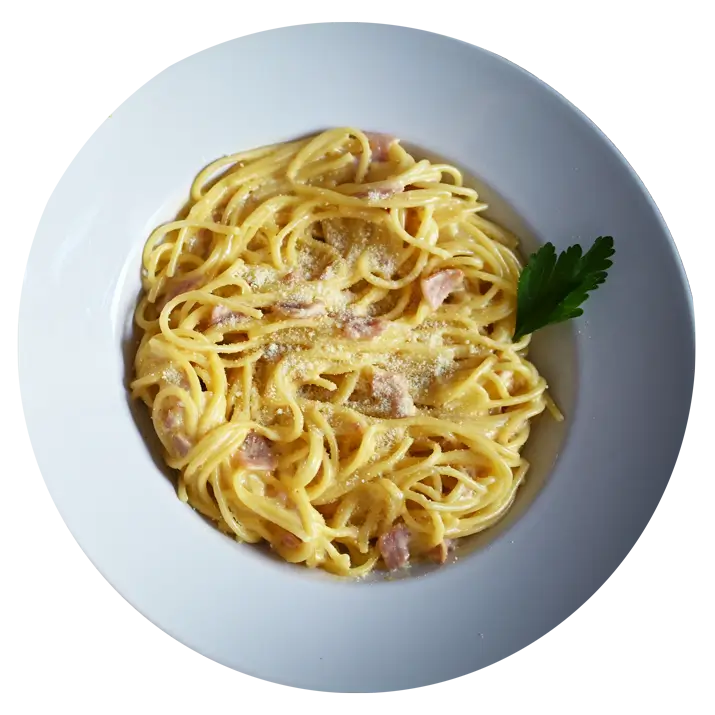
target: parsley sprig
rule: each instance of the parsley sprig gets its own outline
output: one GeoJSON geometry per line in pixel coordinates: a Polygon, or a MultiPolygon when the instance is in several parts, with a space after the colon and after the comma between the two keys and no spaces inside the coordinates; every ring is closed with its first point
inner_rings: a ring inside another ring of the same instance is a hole
{"type": "Polygon", "coordinates": [[[517,315],[514,342],[541,328],[580,316],[584,312],[580,307],[587,299],[589,292],[594,290],[606,280],[608,270],[612,265],[611,256],[615,254],[613,238],[609,236],[602,236],[597,238],[589,250],[583,256],[581,245],[575,244],[557,256],[553,244],[547,243],[531,256],[519,279],[517,294],[517,315]]]}

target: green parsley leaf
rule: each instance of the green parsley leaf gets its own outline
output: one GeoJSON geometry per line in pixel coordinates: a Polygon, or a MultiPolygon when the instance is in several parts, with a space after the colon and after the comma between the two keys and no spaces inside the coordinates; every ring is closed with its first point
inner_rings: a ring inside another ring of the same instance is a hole
{"type": "Polygon", "coordinates": [[[608,270],[612,265],[610,258],[615,253],[613,239],[610,235],[597,238],[586,254],[582,256],[582,247],[577,244],[569,247],[557,257],[555,248],[551,243],[547,243],[531,256],[519,279],[517,294],[517,310],[516,327],[513,342],[541,328],[580,316],[584,312],[580,307],[587,299],[589,291],[594,290],[606,280],[608,270]]]}

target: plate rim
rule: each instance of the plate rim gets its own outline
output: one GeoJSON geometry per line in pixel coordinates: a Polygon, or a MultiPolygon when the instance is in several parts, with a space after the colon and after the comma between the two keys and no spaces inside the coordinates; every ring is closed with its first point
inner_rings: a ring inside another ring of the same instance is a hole
{"type": "MultiPolygon", "coordinates": [[[[618,149],[608,136],[602,136],[602,139],[608,143],[611,147],[609,151],[615,151],[624,164],[623,168],[627,169],[636,174],[643,196],[647,195],[650,199],[651,210],[654,211],[661,224],[661,233],[665,235],[661,238],[670,238],[671,249],[674,253],[673,257],[677,257],[677,263],[681,265],[680,284],[679,291],[685,291],[685,296],[691,299],[686,301],[687,311],[689,318],[689,327],[693,335],[692,343],[694,344],[694,330],[695,310],[686,273],[676,246],[669,228],[653,197],[634,168],[626,158],[618,149]]],[[[477,54],[482,53],[498,60],[507,60],[510,64],[528,74],[534,82],[539,82],[549,88],[560,97],[560,100],[567,103],[571,109],[581,115],[581,120],[585,121],[593,125],[592,129],[597,131],[602,135],[606,133],[601,130],[589,119],[585,113],[573,104],[556,90],[545,82],[534,75],[524,68],[505,57],[500,56],[488,50],[463,44],[464,50],[477,52],[477,54]]],[[[124,595],[123,590],[118,587],[111,585],[108,579],[104,577],[104,570],[89,556],[87,551],[83,548],[83,544],[72,535],[73,541],[93,568],[97,571],[97,574],[127,603],[131,605],[132,601],[124,595]]],[[[450,37],[437,35],[429,30],[428,34],[433,38],[438,38],[438,41],[457,45],[463,41],[450,37]]],[[[43,448],[36,444],[30,444],[28,423],[31,421],[28,415],[23,415],[26,417],[25,424],[25,442],[34,450],[39,450],[43,448]]],[[[151,620],[154,628],[160,628],[162,632],[169,634],[179,643],[183,642],[174,636],[171,629],[165,629],[158,624],[157,618],[151,618],[148,614],[146,617],[151,620]]],[[[18,407],[21,401],[21,391],[27,390],[27,386],[22,387],[18,378],[18,407]]],[[[51,503],[50,507],[57,515],[59,521],[66,523],[61,512],[56,509],[51,503]]],[[[29,244],[25,245],[25,270],[29,267],[28,254],[29,244]]],[[[62,182],[62,177],[64,173],[64,169],[58,171],[57,176],[57,183],[62,182]]],[[[251,674],[251,679],[257,678],[260,682],[266,682],[268,679],[264,677],[259,677],[251,674]]],[[[133,93],[130,92],[128,96],[121,101],[126,103],[133,93]]],[[[47,204],[52,201],[52,192],[49,193],[47,204]]],[[[71,524],[65,528],[66,533],[70,534],[71,524]]],[[[18,356],[20,356],[20,340],[18,337],[18,356]]],[[[22,284],[22,273],[18,278],[18,282],[22,284]]],[[[242,673],[248,674],[246,669],[242,667],[242,673]]],[[[434,591],[437,587],[428,588],[428,591],[434,591]]],[[[259,34],[266,28],[260,28],[257,33],[259,34]]],[[[138,612],[142,612],[132,605],[131,607],[138,612]]],[[[207,52],[211,52],[211,43],[209,45],[207,52]]],[[[692,355],[694,355],[693,349],[687,351],[692,355]]],[[[393,29],[390,31],[395,31],[395,26],[387,26],[393,29]]],[[[352,588],[352,584],[346,584],[348,588],[352,588]]],[[[406,588],[413,589],[413,586],[407,585],[406,588]]],[[[193,650],[193,648],[189,643],[188,647],[193,650]]],[[[99,127],[92,132],[99,131],[99,127]]],[[[295,687],[293,684],[286,687],[295,687]]],[[[36,460],[33,454],[33,462],[36,460]]],[[[375,588],[372,584],[369,588],[375,588]]],[[[223,42],[228,41],[228,37],[223,42]]],[[[42,207],[44,211],[46,205],[42,207]]],[[[680,299],[682,303],[682,293],[680,299]]],[[[415,30],[409,30],[410,33],[415,30]]],[[[398,30],[402,32],[406,30],[398,30]]],[[[275,679],[270,679],[276,682],[275,679]]]]}

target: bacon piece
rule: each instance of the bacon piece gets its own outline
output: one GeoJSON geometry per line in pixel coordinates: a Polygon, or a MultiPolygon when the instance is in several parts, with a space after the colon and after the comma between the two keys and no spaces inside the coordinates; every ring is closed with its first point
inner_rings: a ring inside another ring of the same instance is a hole
{"type": "Polygon", "coordinates": [[[458,269],[442,269],[421,280],[421,286],[422,292],[429,306],[434,310],[438,309],[450,293],[461,287],[464,277],[464,273],[458,269]]]}
{"type": "Polygon", "coordinates": [[[276,465],[276,457],[274,453],[271,441],[265,437],[254,432],[249,432],[244,441],[238,453],[238,460],[241,465],[249,469],[253,469],[267,471],[274,469],[276,465]]]}
{"type": "Polygon", "coordinates": [[[387,134],[368,132],[366,134],[370,147],[373,161],[383,162],[389,160],[389,149],[397,140],[395,137],[387,134]]]}
{"type": "Polygon", "coordinates": [[[397,182],[388,182],[381,184],[375,184],[372,186],[368,186],[364,189],[352,194],[353,197],[367,199],[370,201],[376,201],[392,197],[396,194],[404,191],[403,185],[397,182]]]}
{"type": "Polygon", "coordinates": [[[444,539],[442,542],[428,552],[428,557],[433,561],[440,564],[444,564],[450,551],[452,551],[454,547],[453,539],[444,539]]]}
{"type": "Polygon", "coordinates": [[[350,316],[343,322],[342,329],[343,334],[350,339],[359,340],[369,340],[382,334],[386,329],[388,325],[387,321],[379,318],[355,316],[350,316]]]}
{"type": "Polygon", "coordinates": [[[285,302],[274,305],[272,309],[274,313],[287,317],[300,318],[310,318],[326,314],[326,306],[319,301],[313,302],[285,302]]]}
{"type": "Polygon", "coordinates": [[[409,384],[404,375],[389,373],[385,371],[376,371],[372,378],[372,394],[378,401],[385,403],[385,409],[391,416],[400,418],[416,415],[416,408],[409,390],[409,384]]]}
{"type": "Polygon", "coordinates": [[[223,305],[217,305],[212,308],[208,324],[208,327],[217,326],[226,326],[231,325],[246,319],[244,314],[234,311],[223,305]]]}
{"type": "Polygon", "coordinates": [[[410,555],[409,548],[410,533],[407,527],[403,524],[397,524],[384,534],[381,535],[378,540],[378,548],[386,566],[390,570],[395,570],[403,567],[408,563],[410,555]]]}
{"type": "Polygon", "coordinates": [[[170,301],[179,295],[193,290],[201,285],[203,281],[202,276],[183,277],[178,276],[168,279],[166,285],[166,291],[164,295],[157,303],[157,307],[161,309],[170,301]]]}

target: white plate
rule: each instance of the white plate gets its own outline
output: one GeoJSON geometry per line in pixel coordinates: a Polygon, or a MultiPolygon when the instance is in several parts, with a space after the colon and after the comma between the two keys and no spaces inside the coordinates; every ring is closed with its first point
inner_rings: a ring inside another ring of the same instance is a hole
{"type": "Polygon", "coordinates": [[[289,685],[336,691],[379,691],[426,685],[471,672],[512,654],[563,621],[604,583],[638,539],[663,494],[680,448],[690,405],[694,364],[693,318],[687,281],[669,233],[644,187],[616,149],[578,110],[526,72],[483,50],[440,36],[397,27],[362,24],[327,24],[294,27],[250,36],[209,49],[169,68],[134,94],[92,136],[62,178],[46,207],[27,265],[20,316],[20,374],[25,416],[38,463],[57,507],[83,550],[114,587],[145,616],[182,642],[214,660],[249,674],[289,685]],[[139,289],[140,251],[152,227],[177,212],[198,169],[222,154],[301,136],[337,124],[390,132],[469,170],[492,198],[502,196],[514,209],[501,217],[539,242],[550,240],[559,248],[613,234],[617,251],[609,281],[587,301],[585,318],[539,335],[534,356],[567,414],[563,433],[543,417],[529,447],[535,469],[512,514],[501,527],[478,538],[472,552],[437,572],[390,582],[352,583],[277,562],[259,549],[231,542],[180,502],[152,458],[125,389],[132,308],[139,289]]]}

